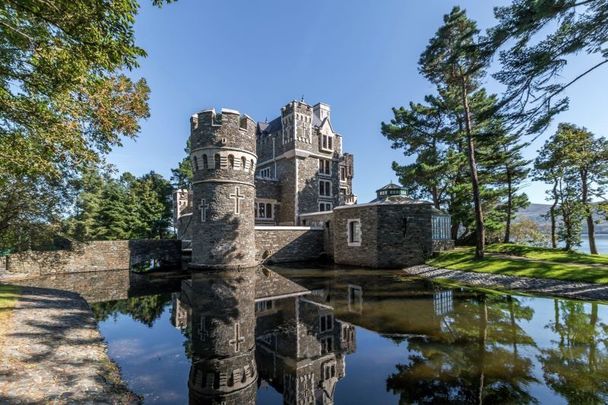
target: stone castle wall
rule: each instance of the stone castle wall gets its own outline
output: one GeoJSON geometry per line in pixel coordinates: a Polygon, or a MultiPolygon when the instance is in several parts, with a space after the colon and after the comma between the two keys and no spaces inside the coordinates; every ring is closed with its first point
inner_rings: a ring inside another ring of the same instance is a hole
{"type": "Polygon", "coordinates": [[[307,227],[294,227],[256,226],[256,259],[261,262],[268,261],[275,263],[287,262],[312,261],[318,259],[320,254],[324,248],[324,233],[322,229],[307,227]]]}
{"type": "Polygon", "coordinates": [[[12,254],[6,257],[6,271],[10,273],[21,274],[33,277],[53,274],[91,272],[125,269],[130,269],[131,265],[152,259],[158,259],[170,264],[179,264],[181,260],[181,240],[119,240],[117,241],[96,241],[85,243],[75,243],[70,250],[46,251],[29,251],[12,254]]]}
{"type": "Polygon", "coordinates": [[[342,264],[367,267],[377,267],[378,259],[378,250],[377,246],[378,232],[377,206],[359,206],[355,205],[347,208],[334,210],[334,219],[331,224],[334,242],[334,261],[338,264],[342,264]],[[348,241],[348,220],[359,219],[361,222],[361,241],[360,246],[349,246],[348,241]]]}

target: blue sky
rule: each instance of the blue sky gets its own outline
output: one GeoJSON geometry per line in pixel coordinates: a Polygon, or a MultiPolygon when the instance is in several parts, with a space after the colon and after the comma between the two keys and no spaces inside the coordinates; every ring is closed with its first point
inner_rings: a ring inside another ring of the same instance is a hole
{"type": "MultiPolygon", "coordinates": [[[[434,89],[417,71],[417,62],[428,41],[442,22],[442,18],[455,4],[463,7],[482,29],[494,25],[492,7],[509,3],[505,1],[381,0],[312,0],[297,2],[273,0],[243,1],[182,0],[159,9],[142,0],[142,7],[136,21],[136,41],[149,53],[132,76],[146,78],[151,89],[150,105],[151,117],[143,122],[139,137],[112,152],[108,160],[120,169],[139,175],[153,170],[167,177],[184,155],[183,150],[189,134],[189,117],[195,112],[211,107],[236,109],[258,120],[274,118],[285,103],[302,97],[311,104],[321,101],[331,104],[333,128],[344,136],[344,150],[355,155],[355,191],[362,203],[374,198],[374,190],[396,178],[391,168],[392,161],[407,162],[401,151],[390,149],[390,144],[380,133],[380,123],[392,119],[391,107],[405,105],[410,101],[419,101],[434,89]]],[[[559,116],[558,121],[568,121],[585,126],[599,135],[606,135],[608,116],[606,106],[608,69],[604,67],[570,88],[571,109],[559,116]]],[[[565,75],[582,71],[594,60],[582,54],[571,60],[565,75]]],[[[530,182],[524,187],[533,202],[544,202],[544,185],[530,182]]],[[[527,158],[534,158],[536,151],[553,129],[555,125],[526,150],[527,158]]],[[[500,87],[490,81],[489,91],[500,92],[500,87]]]]}

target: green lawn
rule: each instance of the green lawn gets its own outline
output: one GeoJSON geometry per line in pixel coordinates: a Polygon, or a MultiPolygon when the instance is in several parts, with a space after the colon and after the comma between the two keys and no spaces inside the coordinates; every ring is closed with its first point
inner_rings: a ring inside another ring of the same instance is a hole
{"type": "Polygon", "coordinates": [[[497,253],[510,255],[537,260],[541,260],[564,263],[608,265],[608,255],[593,255],[575,252],[569,252],[559,249],[543,248],[512,244],[495,244],[488,247],[487,251],[493,253],[497,253]]]}
{"type": "Polygon", "coordinates": [[[18,286],[6,285],[0,284],[0,312],[2,312],[6,309],[12,309],[19,295],[20,288],[18,286]]]}
{"type": "Polygon", "coordinates": [[[473,248],[459,248],[449,252],[445,252],[427,262],[431,266],[455,270],[470,271],[519,276],[600,283],[608,283],[608,258],[604,256],[595,256],[577,253],[571,253],[555,250],[513,245],[493,245],[488,248],[489,255],[481,261],[474,258],[473,248]],[[491,257],[492,253],[510,254],[519,256],[512,259],[501,257],[491,257]],[[554,263],[543,262],[539,260],[546,260],[554,263]],[[597,266],[588,266],[593,263],[597,266]]]}
{"type": "Polygon", "coordinates": [[[4,285],[0,284],[0,348],[4,339],[4,335],[10,330],[9,323],[13,308],[19,296],[20,288],[16,286],[4,285]]]}

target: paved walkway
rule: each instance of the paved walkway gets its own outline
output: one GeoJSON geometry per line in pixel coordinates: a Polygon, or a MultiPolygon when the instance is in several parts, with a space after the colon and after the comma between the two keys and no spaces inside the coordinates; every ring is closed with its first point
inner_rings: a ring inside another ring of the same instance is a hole
{"type": "Polygon", "coordinates": [[[469,272],[436,268],[425,265],[421,265],[403,269],[407,274],[430,279],[444,279],[475,287],[495,288],[534,293],[577,299],[590,300],[608,300],[608,285],[578,282],[572,282],[548,279],[541,279],[473,272],[469,272]]]}
{"type": "Polygon", "coordinates": [[[18,301],[9,320],[0,326],[0,333],[4,335],[4,343],[0,350],[0,403],[61,403],[97,403],[118,404],[138,402],[138,398],[129,392],[122,383],[118,369],[109,359],[104,342],[97,328],[91,311],[83,299],[75,293],[48,289],[23,287],[18,301]]]}

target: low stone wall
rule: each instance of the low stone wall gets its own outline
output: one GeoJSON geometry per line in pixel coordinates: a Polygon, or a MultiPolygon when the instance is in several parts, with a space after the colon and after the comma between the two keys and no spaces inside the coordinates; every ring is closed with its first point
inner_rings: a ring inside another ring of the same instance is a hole
{"type": "Polygon", "coordinates": [[[433,252],[440,252],[454,249],[455,245],[454,240],[448,239],[444,239],[440,240],[433,240],[433,252]]]}
{"type": "Polygon", "coordinates": [[[165,263],[179,265],[181,258],[181,241],[175,240],[121,240],[117,241],[94,241],[86,243],[75,243],[70,250],[46,251],[29,251],[12,254],[6,257],[6,272],[15,273],[31,276],[41,276],[49,274],[55,274],[89,272],[123,269],[130,269],[132,265],[151,259],[159,259],[165,263]]]}
{"type": "Polygon", "coordinates": [[[318,259],[321,252],[323,252],[324,236],[323,229],[307,227],[291,226],[256,226],[256,257],[259,261],[277,263],[305,261],[312,261],[318,259]]]}

